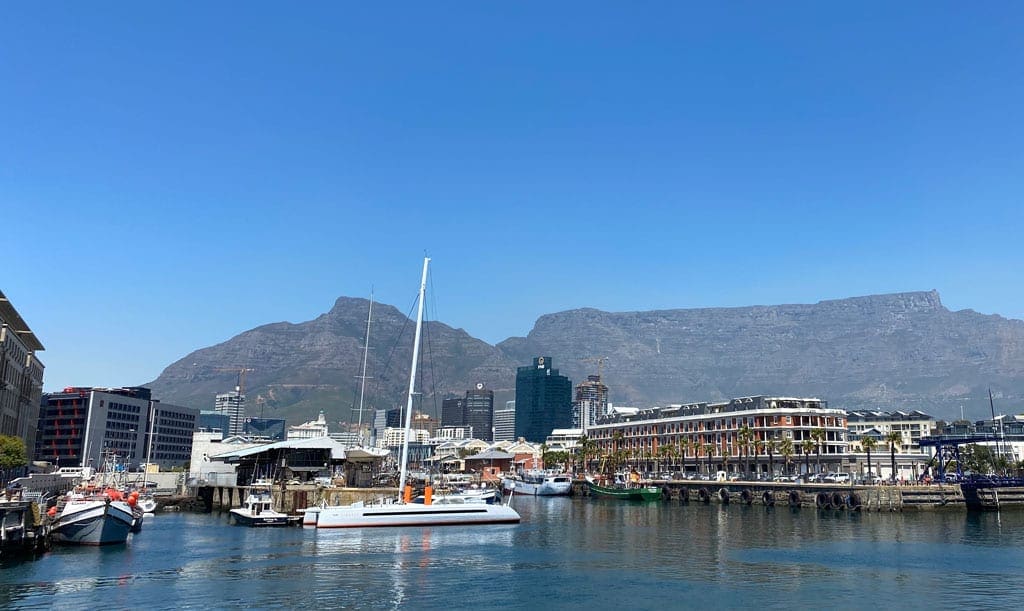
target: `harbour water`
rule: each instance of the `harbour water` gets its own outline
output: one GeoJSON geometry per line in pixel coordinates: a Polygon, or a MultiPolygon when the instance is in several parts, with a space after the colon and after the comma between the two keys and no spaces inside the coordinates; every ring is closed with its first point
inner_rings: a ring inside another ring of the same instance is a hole
{"type": "Polygon", "coordinates": [[[377,608],[640,608],[838,608],[1019,608],[1024,590],[1024,512],[980,513],[948,512],[869,513],[654,502],[645,504],[587,498],[516,498],[524,522],[518,526],[348,530],[258,529],[230,526],[224,515],[158,514],[125,546],[106,548],[57,548],[35,560],[6,563],[0,574],[0,608],[15,609],[377,608]]]}

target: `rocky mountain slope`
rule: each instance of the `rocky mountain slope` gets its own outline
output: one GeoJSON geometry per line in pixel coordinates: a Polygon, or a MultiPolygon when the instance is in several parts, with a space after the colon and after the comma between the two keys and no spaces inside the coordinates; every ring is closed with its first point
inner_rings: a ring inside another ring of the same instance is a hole
{"type": "MultiPolygon", "coordinates": [[[[818,396],[842,408],[921,409],[942,417],[954,417],[962,404],[979,418],[987,411],[987,389],[991,386],[1003,411],[1022,411],[1024,391],[1024,322],[966,310],[953,312],[943,306],[936,292],[916,292],[851,298],[810,304],[611,313],[588,308],[541,316],[528,335],[492,346],[436,321],[428,324],[425,340],[432,363],[424,366],[424,389],[460,393],[480,380],[496,391],[496,405],[513,398],[515,369],[539,354],[553,357],[555,366],[576,382],[597,371],[596,357],[605,357],[604,376],[614,403],[639,406],[724,399],[755,394],[818,396]]],[[[330,312],[301,324],[278,323],[255,328],[219,345],[197,351],[168,367],[150,386],[165,401],[209,409],[216,394],[234,386],[232,373],[215,371],[217,367],[246,366],[250,413],[259,413],[253,402],[258,395],[268,408],[294,422],[313,417],[318,409],[327,409],[332,420],[348,420],[358,384],[367,300],[340,298],[330,312]]],[[[391,406],[402,401],[411,349],[411,322],[393,307],[377,305],[373,330],[368,396],[376,407],[391,406]]],[[[427,393],[424,406],[431,408],[436,397],[427,393]]]]}

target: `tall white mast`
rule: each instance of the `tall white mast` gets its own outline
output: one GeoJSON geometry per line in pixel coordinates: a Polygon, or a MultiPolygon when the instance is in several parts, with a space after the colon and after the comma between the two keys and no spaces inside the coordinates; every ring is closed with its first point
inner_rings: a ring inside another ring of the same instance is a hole
{"type": "Polygon", "coordinates": [[[414,340],[405,422],[404,440],[401,454],[400,467],[399,496],[404,494],[407,472],[409,440],[411,433],[413,398],[415,391],[415,382],[422,323],[429,258],[424,258],[421,282],[418,301],[418,308],[414,340]]]}
{"type": "Polygon", "coordinates": [[[370,328],[372,315],[373,297],[373,292],[371,288],[365,338],[364,353],[362,367],[361,384],[359,404],[358,429],[358,442],[361,447],[363,444],[363,437],[362,420],[364,405],[365,384],[367,378],[366,374],[369,346],[370,328]]]}

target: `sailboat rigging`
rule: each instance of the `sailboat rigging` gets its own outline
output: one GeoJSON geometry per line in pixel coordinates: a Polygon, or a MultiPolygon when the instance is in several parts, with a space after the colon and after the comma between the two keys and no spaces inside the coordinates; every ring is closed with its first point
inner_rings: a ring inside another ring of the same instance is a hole
{"type": "Polygon", "coordinates": [[[406,487],[409,458],[409,443],[411,435],[413,400],[415,393],[416,375],[423,324],[423,313],[428,270],[430,259],[424,258],[418,298],[417,315],[405,417],[405,428],[400,458],[399,499],[383,500],[374,504],[359,502],[348,505],[320,507],[316,514],[316,527],[321,528],[349,528],[395,526],[426,526],[435,525],[519,523],[521,519],[518,513],[508,505],[493,505],[469,501],[440,504],[417,504],[411,502],[411,487],[406,487]]]}

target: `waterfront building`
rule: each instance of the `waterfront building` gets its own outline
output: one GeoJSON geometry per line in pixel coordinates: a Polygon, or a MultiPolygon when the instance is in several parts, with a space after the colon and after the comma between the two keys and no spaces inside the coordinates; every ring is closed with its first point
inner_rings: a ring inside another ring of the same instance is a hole
{"type": "Polygon", "coordinates": [[[558,370],[553,368],[551,357],[541,356],[533,359],[532,365],[517,368],[516,387],[515,436],[535,441],[544,440],[555,428],[569,428],[572,423],[572,385],[570,379],[559,374],[558,370]]]}
{"type": "Polygon", "coordinates": [[[1001,415],[993,419],[970,422],[965,420],[953,422],[939,428],[936,434],[950,438],[954,437],[969,438],[974,436],[985,437],[990,439],[974,442],[978,445],[991,448],[996,455],[1006,457],[1012,464],[1024,460],[1024,415],[1001,415]]]}
{"type": "Polygon", "coordinates": [[[598,418],[606,415],[608,411],[608,388],[601,380],[600,375],[590,375],[586,381],[582,382],[575,387],[575,397],[573,403],[573,428],[585,430],[597,422],[598,418]]]}
{"type": "Polygon", "coordinates": [[[294,426],[288,428],[287,439],[291,440],[316,438],[328,436],[328,424],[326,421],[324,411],[321,409],[316,420],[307,422],[294,426]]]}
{"type": "Polygon", "coordinates": [[[215,406],[214,410],[219,413],[227,415],[229,419],[229,425],[227,431],[227,435],[241,435],[243,431],[243,427],[245,416],[245,408],[246,398],[236,386],[235,390],[227,393],[217,394],[215,398],[215,406]]]}
{"type": "Polygon", "coordinates": [[[515,400],[507,401],[505,409],[495,410],[493,418],[494,433],[493,437],[494,441],[512,441],[516,439],[515,432],[515,400]]]}
{"type": "Polygon", "coordinates": [[[493,441],[493,433],[494,391],[485,388],[482,383],[477,383],[474,389],[466,391],[465,401],[466,419],[466,424],[472,427],[477,438],[486,441],[493,441]]]}
{"type": "Polygon", "coordinates": [[[571,454],[575,452],[584,433],[583,429],[577,428],[569,429],[554,429],[544,442],[549,451],[557,451],[566,452],[571,454]]]}
{"type": "Polygon", "coordinates": [[[602,455],[615,457],[645,470],[669,464],[688,471],[740,471],[748,464],[753,472],[765,473],[771,460],[777,471],[783,468],[779,446],[787,441],[793,446],[792,465],[797,471],[816,470],[846,470],[845,458],[848,448],[845,410],[828,408],[827,402],[814,398],[752,396],[737,398],[722,403],[695,403],[638,410],[636,414],[614,414],[599,419],[597,424],[587,430],[588,437],[596,443],[602,455]],[[807,457],[803,453],[804,440],[814,442],[815,431],[821,431],[823,439],[807,457]],[[770,459],[767,451],[769,441],[775,445],[770,459]]]}
{"type": "Polygon", "coordinates": [[[199,410],[165,403],[152,399],[150,389],[141,387],[110,388],[70,387],[58,393],[47,393],[42,396],[38,424],[39,431],[34,453],[36,460],[53,461],[63,467],[100,467],[105,453],[112,452],[131,468],[136,468],[145,461],[147,452],[151,453],[150,463],[166,469],[188,465],[191,452],[192,435],[196,428],[199,410]]]}
{"type": "Polygon", "coordinates": [[[44,366],[35,353],[43,351],[44,347],[4,294],[0,290],[0,435],[18,437],[24,441],[27,456],[31,456],[36,445],[39,406],[42,393],[44,366]]]}
{"type": "Polygon", "coordinates": [[[936,418],[917,410],[909,412],[899,411],[890,411],[855,410],[847,413],[848,430],[851,435],[850,440],[856,449],[860,447],[859,441],[864,433],[870,433],[881,445],[891,432],[898,432],[902,439],[899,445],[899,451],[904,454],[922,454],[926,453],[920,446],[920,439],[931,435],[936,431],[937,423],[936,418]],[[879,433],[882,439],[877,439],[879,433]]]}

